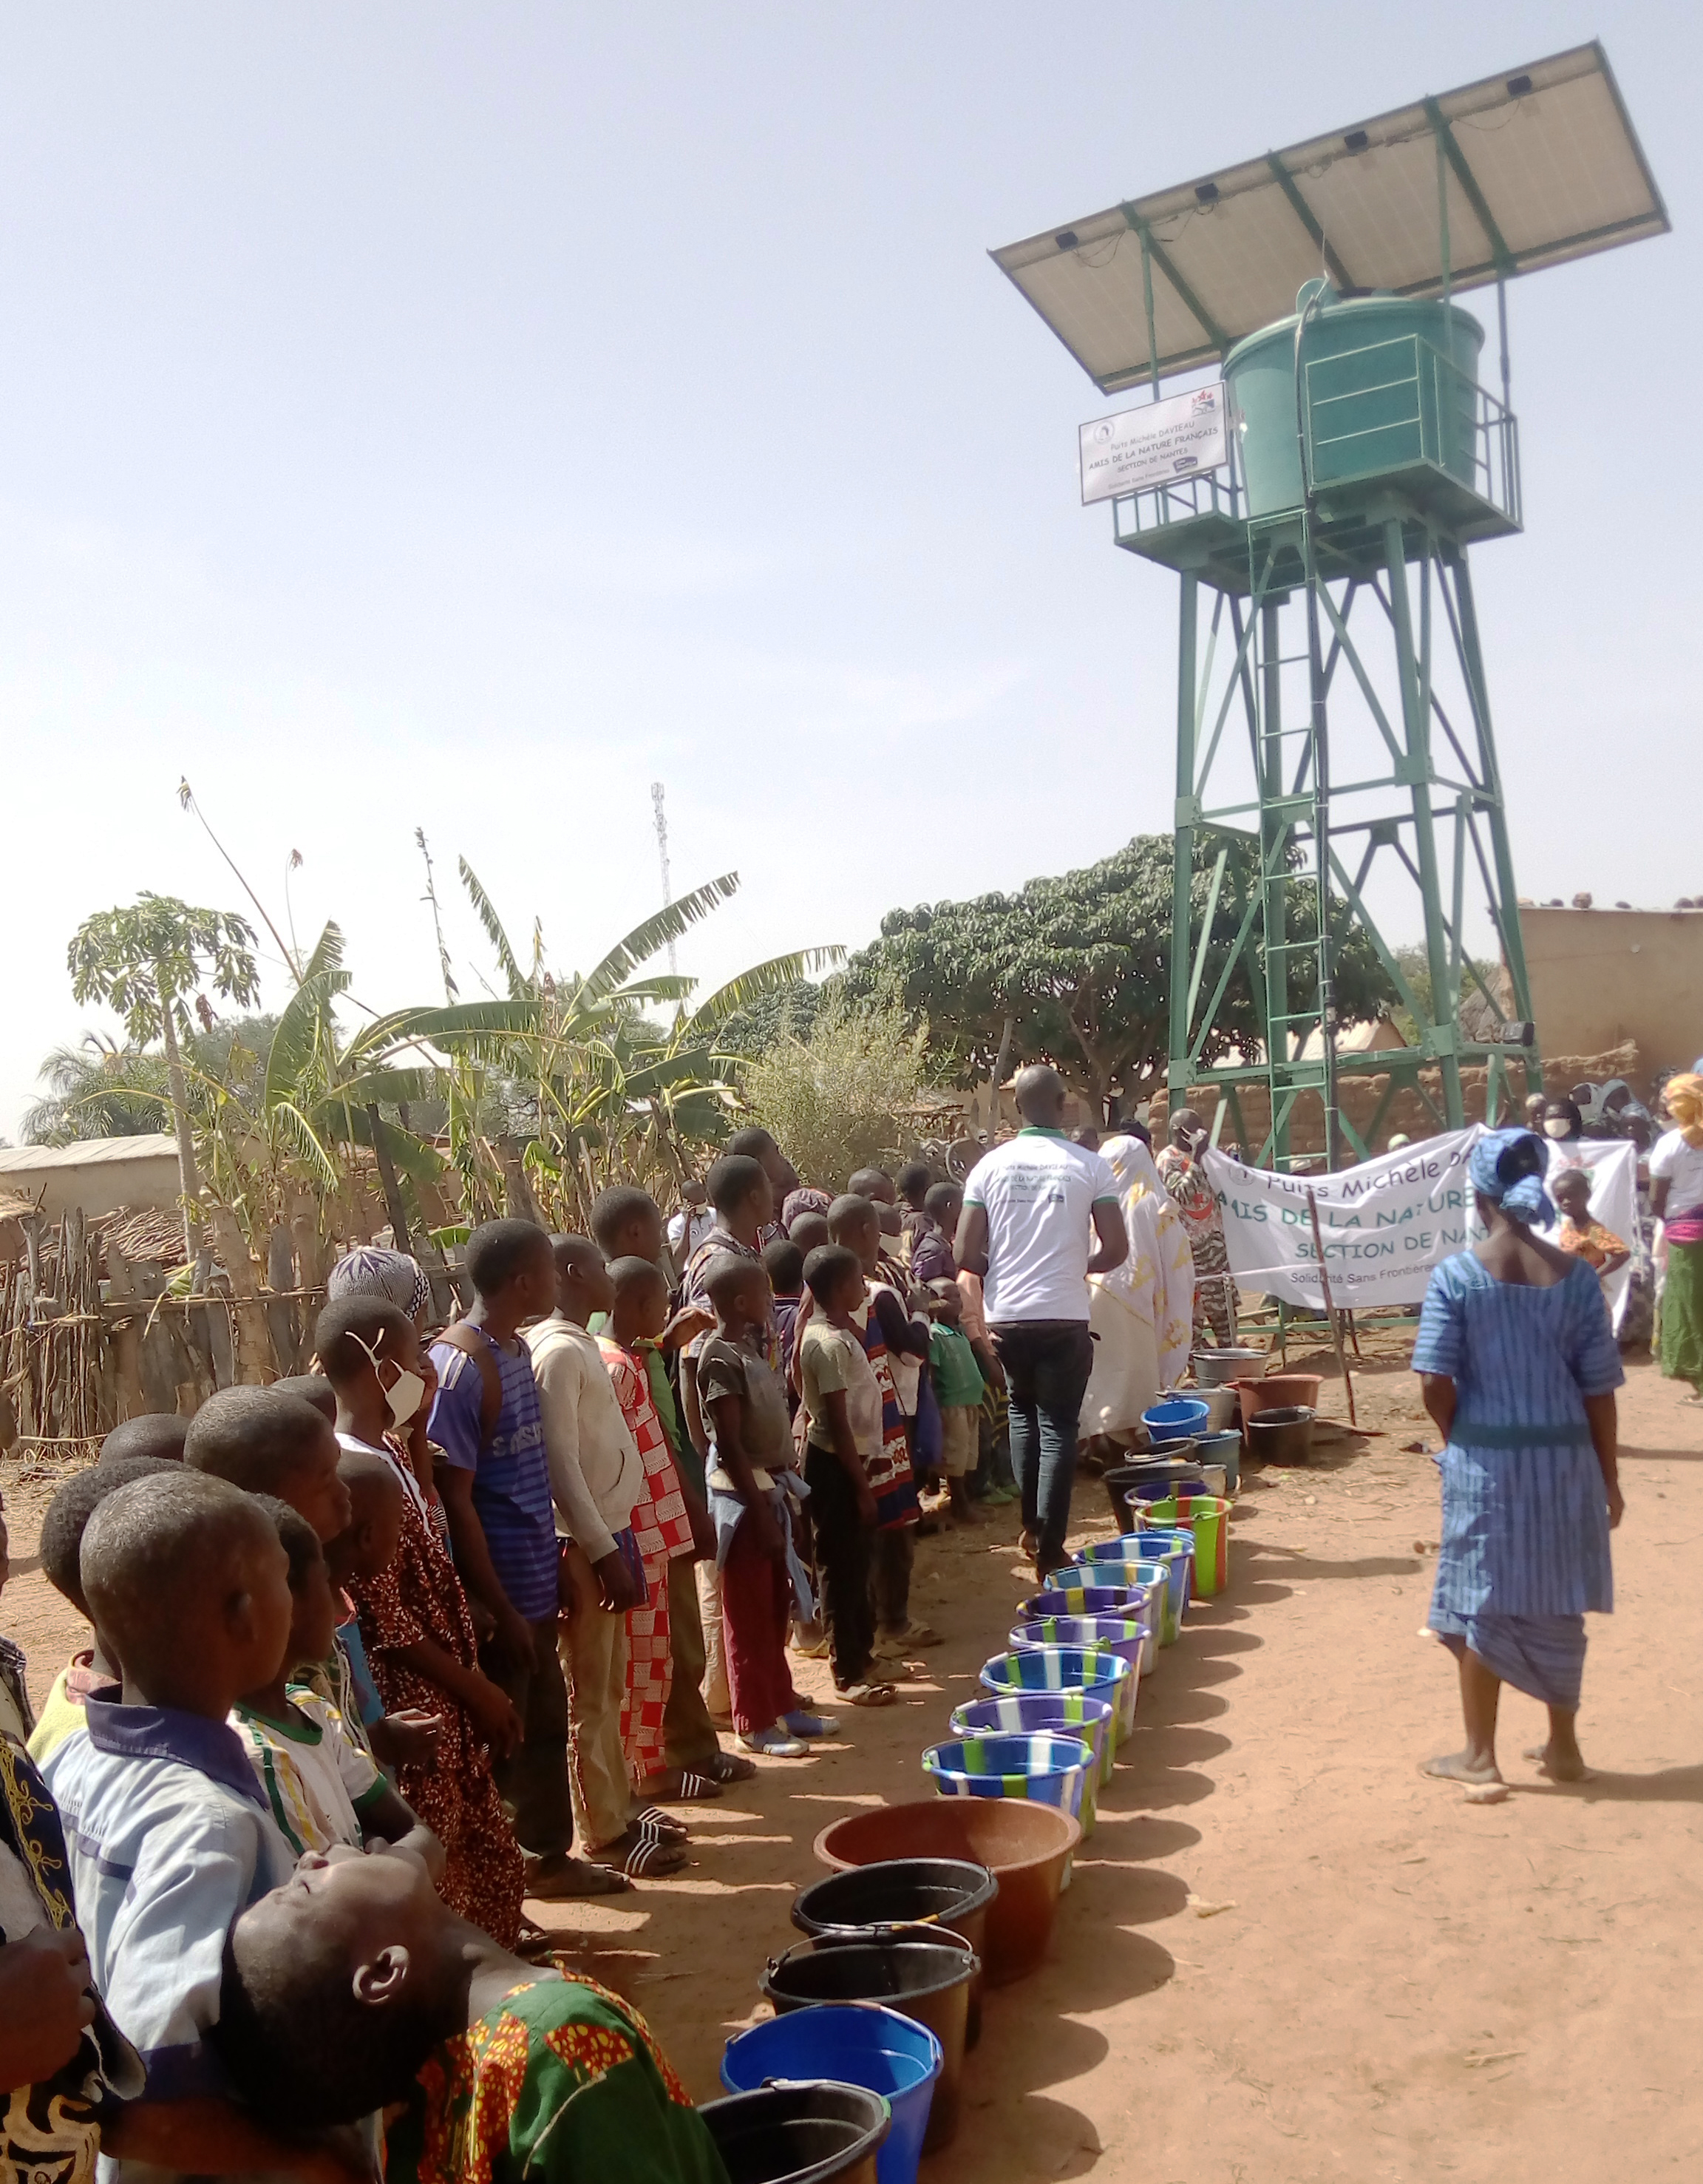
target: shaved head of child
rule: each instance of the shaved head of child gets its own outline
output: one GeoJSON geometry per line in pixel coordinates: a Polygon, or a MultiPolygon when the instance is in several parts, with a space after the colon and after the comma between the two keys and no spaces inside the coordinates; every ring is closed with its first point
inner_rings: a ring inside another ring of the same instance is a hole
{"type": "Polygon", "coordinates": [[[617,1260],[607,1269],[615,1295],[609,1314],[609,1332],[616,1342],[627,1349],[638,1340],[655,1340],[668,1322],[669,1284],[654,1262],[642,1258],[629,1257],[617,1260]]]}
{"type": "Polygon", "coordinates": [[[243,1385],[220,1390],[208,1399],[192,1422],[183,1458],[190,1469],[220,1479],[250,1493],[268,1493],[288,1502],[309,1519],[322,1540],[333,1537],[348,1524],[348,1496],[337,1474],[339,1447],[332,1425],[314,1404],[276,1388],[243,1385]]]}
{"type": "Polygon", "coordinates": [[[136,1457],[143,1457],[179,1462],[183,1456],[185,1440],[191,1421],[174,1413],[147,1413],[120,1422],[104,1437],[97,1461],[102,1466],[136,1457]]]}
{"type": "Polygon", "coordinates": [[[83,1535],[95,1511],[109,1496],[136,1479],[163,1474],[177,1476],[181,1466],[170,1459],[139,1455],[99,1462],[74,1474],[54,1496],[42,1518],[37,1552],[42,1573],[57,1591],[87,1620],[93,1620],[81,1588],[80,1561],[83,1535]]]}
{"type": "Polygon", "coordinates": [[[249,1495],[223,1479],[184,1468],[130,1482],[103,1499],[88,1520],[80,1551],[80,1578],[92,1619],[111,1642],[123,1666],[125,1703],[173,1707],[223,1721],[237,1698],[275,1675],[287,1647],[292,1612],[287,1558],[275,1527],[249,1495]]]}

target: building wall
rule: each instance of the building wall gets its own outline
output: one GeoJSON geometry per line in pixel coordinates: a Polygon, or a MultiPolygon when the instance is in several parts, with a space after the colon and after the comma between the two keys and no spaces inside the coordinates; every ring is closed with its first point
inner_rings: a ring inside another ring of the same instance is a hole
{"type": "Polygon", "coordinates": [[[1703,1051],[1703,910],[1658,911],[1522,905],[1520,915],[1539,1039],[1545,1055],[1591,1055],[1629,1043],[1638,1047],[1639,1074],[1633,1089],[1646,1093],[1652,1072],[1689,1066],[1703,1051]]]}
{"type": "Polygon", "coordinates": [[[181,1194],[175,1139],[163,1135],[90,1142],[75,1147],[7,1149],[0,1152],[0,1186],[6,1194],[38,1201],[46,1217],[53,1221],[75,1206],[92,1218],[125,1209],[175,1207],[181,1194]]]}

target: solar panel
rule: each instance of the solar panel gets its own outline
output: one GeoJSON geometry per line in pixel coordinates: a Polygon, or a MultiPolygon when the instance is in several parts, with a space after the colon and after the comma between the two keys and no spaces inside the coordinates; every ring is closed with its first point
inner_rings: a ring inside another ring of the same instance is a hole
{"type": "Polygon", "coordinates": [[[1439,159],[1446,209],[1448,286],[1460,292],[1667,231],[1670,222],[1600,42],[1595,42],[1072,222],[990,254],[1105,393],[1149,378],[1155,354],[1160,375],[1211,361],[1242,337],[1289,314],[1300,283],[1327,270],[1339,288],[1433,296],[1445,287],[1444,224],[1439,203],[1439,159]]]}

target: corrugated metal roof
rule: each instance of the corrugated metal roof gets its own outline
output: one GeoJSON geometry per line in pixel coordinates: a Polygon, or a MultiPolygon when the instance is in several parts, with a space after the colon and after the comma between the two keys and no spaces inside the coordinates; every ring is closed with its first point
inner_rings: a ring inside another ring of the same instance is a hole
{"type": "Polygon", "coordinates": [[[175,1136],[166,1132],[137,1135],[86,1139],[60,1147],[33,1146],[0,1149],[0,1174],[18,1174],[75,1170],[142,1159],[176,1157],[177,1148],[175,1136]]]}

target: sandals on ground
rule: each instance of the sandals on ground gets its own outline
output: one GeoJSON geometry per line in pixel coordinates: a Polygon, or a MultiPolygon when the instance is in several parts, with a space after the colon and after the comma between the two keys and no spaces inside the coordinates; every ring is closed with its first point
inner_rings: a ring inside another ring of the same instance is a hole
{"type": "Polygon", "coordinates": [[[707,1773],[718,1786],[749,1780],[754,1778],[757,1771],[753,1762],[737,1754],[718,1748],[715,1757],[707,1763],[707,1773]]]}
{"type": "Polygon", "coordinates": [[[684,1823],[652,1806],[644,1808],[630,1816],[629,1830],[656,1840],[684,1842],[689,1839],[689,1830],[684,1823]]]}
{"type": "Polygon", "coordinates": [[[836,1696],[848,1704],[855,1707],[873,1708],[890,1706],[897,1702],[898,1692],[894,1685],[885,1681],[867,1681],[838,1689],[836,1696]]]}
{"type": "Polygon", "coordinates": [[[720,1779],[715,1775],[713,1767],[706,1771],[671,1769],[654,1779],[648,1796],[659,1802],[672,1803],[713,1801],[721,1796],[720,1779]]]}
{"type": "Polygon", "coordinates": [[[554,1902],[625,1893],[628,1884],[619,1870],[596,1862],[565,1855],[541,1860],[524,1882],[524,1893],[535,1900],[554,1902]]]}
{"type": "Polygon", "coordinates": [[[741,1741],[749,1751],[775,1758],[799,1758],[808,1756],[809,1746],[799,1738],[791,1736],[778,1722],[765,1729],[741,1736],[741,1741]]]}
{"type": "Polygon", "coordinates": [[[688,1864],[687,1851],[680,1842],[661,1839],[639,1827],[634,1827],[593,1854],[593,1861],[604,1872],[620,1876],[625,1886],[635,1880],[665,1878],[678,1873],[688,1864]]]}

